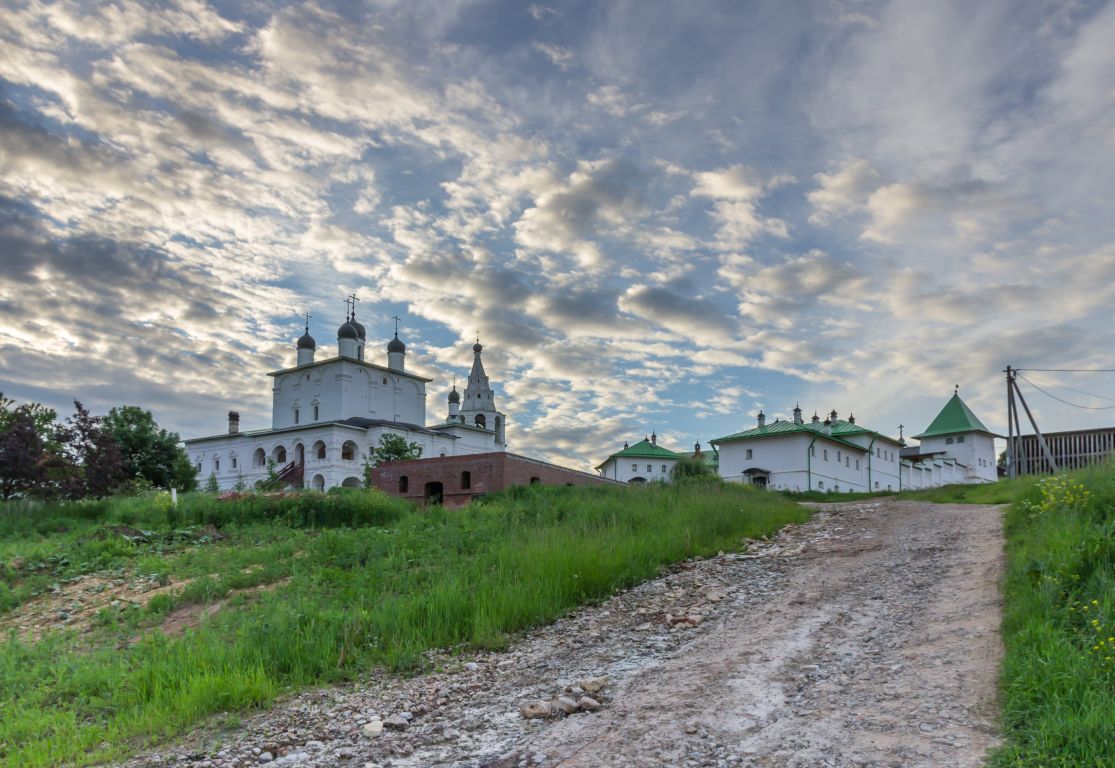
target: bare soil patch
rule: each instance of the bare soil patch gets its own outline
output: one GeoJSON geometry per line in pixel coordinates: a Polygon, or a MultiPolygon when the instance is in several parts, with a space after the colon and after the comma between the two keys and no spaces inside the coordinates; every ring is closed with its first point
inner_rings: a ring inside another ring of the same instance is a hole
{"type": "Polygon", "coordinates": [[[370,676],[355,685],[314,690],[293,697],[225,732],[211,725],[170,746],[143,755],[126,765],[225,768],[247,765],[504,768],[536,766],[978,766],[996,739],[996,676],[1000,655],[998,581],[1002,571],[1001,508],[886,501],[820,505],[813,520],[740,553],[684,564],[664,576],[525,635],[506,652],[433,658],[440,671],[418,677],[370,676]],[[601,706],[597,711],[527,719],[520,714],[520,703],[569,697],[575,702],[589,691],[601,706]],[[606,678],[602,690],[592,691],[585,678],[606,678]]]}

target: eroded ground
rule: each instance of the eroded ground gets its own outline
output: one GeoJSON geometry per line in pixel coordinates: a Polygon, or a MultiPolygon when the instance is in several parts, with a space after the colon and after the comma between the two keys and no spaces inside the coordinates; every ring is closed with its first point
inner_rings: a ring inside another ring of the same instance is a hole
{"type": "Polygon", "coordinates": [[[511,768],[517,766],[976,766],[995,742],[995,683],[1000,655],[998,582],[1002,569],[1001,508],[887,501],[822,505],[810,524],[784,530],[771,542],[755,544],[748,553],[684,564],[669,574],[526,635],[506,652],[436,659],[443,671],[408,679],[376,675],[358,684],[303,693],[226,731],[213,724],[174,745],[137,758],[127,765],[232,766],[252,765],[511,768]],[[581,696],[580,680],[607,676],[598,711],[529,720],[519,714],[521,702],[581,696]]]}

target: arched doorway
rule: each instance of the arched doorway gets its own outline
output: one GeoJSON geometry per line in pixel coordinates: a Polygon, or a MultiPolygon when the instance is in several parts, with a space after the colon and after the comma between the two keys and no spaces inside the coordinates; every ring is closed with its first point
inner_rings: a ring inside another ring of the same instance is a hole
{"type": "Polygon", "coordinates": [[[541,481],[539,477],[531,477],[529,483],[532,486],[541,484],[541,481]]]}
{"type": "Polygon", "coordinates": [[[264,467],[266,464],[266,454],[263,448],[261,447],[256,449],[253,455],[253,465],[257,467],[264,467]]]}
{"type": "Polygon", "coordinates": [[[342,483],[342,487],[351,488],[357,488],[361,487],[361,482],[359,478],[350,476],[346,478],[342,483]]]}
{"type": "Polygon", "coordinates": [[[324,485],[325,481],[323,475],[319,474],[313,477],[312,482],[312,489],[319,492],[324,491],[324,485]]]}
{"type": "Polygon", "coordinates": [[[441,504],[443,500],[443,486],[442,482],[432,481],[425,484],[424,495],[424,500],[427,505],[436,504],[441,504]]]}
{"type": "Polygon", "coordinates": [[[305,458],[305,446],[301,443],[296,443],[294,447],[294,461],[298,464],[304,464],[305,458]]]}
{"type": "Polygon", "coordinates": [[[628,483],[634,485],[640,485],[646,483],[646,479],[642,477],[634,477],[629,480],[628,483]]]}

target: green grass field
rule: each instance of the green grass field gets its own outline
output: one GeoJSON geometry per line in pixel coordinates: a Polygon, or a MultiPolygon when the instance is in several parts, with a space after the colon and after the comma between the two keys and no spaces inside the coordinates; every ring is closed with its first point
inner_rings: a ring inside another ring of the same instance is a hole
{"type": "Polygon", "coordinates": [[[0,763],[12,766],[87,764],[123,755],[151,741],[171,736],[214,714],[262,706],[284,691],[351,678],[376,668],[404,672],[419,669],[427,649],[503,646],[511,633],[555,619],[575,607],[652,577],[664,563],[740,548],[741,538],[767,535],[788,522],[803,522],[809,513],[783,497],[735,485],[699,483],[674,487],[516,488],[464,509],[419,511],[374,491],[218,502],[204,493],[184,497],[175,509],[161,496],[28,508],[12,505],[0,509],[0,621],[18,606],[28,610],[61,589],[108,577],[123,582],[140,578],[169,588],[145,604],[122,603],[101,609],[85,631],[52,631],[36,641],[11,632],[0,643],[0,763]],[[163,632],[167,617],[183,606],[218,604],[224,609],[178,635],[163,632]],[[146,541],[132,541],[106,530],[121,524],[146,533],[146,541]]]}
{"type": "Polygon", "coordinates": [[[1009,509],[1006,520],[1008,570],[1004,585],[1005,606],[1003,632],[1006,651],[1002,672],[1002,704],[1006,745],[993,756],[992,766],[1036,766],[1094,768],[1115,765],[1115,467],[1108,465],[1032,483],[1009,509]]]}
{"type": "Polygon", "coordinates": [[[898,492],[842,493],[812,491],[808,492],[785,492],[785,496],[798,501],[828,502],[849,501],[883,498],[895,498],[903,500],[917,500],[938,503],[979,504],[1010,504],[1038,482],[1036,478],[1020,478],[1013,480],[1003,480],[993,483],[973,485],[957,484],[925,489],[898,492]]]}

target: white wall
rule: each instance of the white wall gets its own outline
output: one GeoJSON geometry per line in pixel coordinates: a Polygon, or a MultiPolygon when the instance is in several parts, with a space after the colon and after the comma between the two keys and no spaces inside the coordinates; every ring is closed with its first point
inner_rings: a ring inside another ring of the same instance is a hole
{"type": "Polygon", "coordinates": [[[274,376],[273,389],[273,412],[272,429],[313,424],[313,405],[318,405],[318,422],[360,417],[424,425],[426,417],[425,382],[392,372],[370,367],[349,359],[339,359],[308,369],[274,376]],[[296,408],[298,412],[298,422],[294,421],[296,408]]]}

